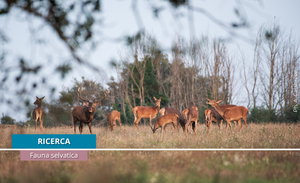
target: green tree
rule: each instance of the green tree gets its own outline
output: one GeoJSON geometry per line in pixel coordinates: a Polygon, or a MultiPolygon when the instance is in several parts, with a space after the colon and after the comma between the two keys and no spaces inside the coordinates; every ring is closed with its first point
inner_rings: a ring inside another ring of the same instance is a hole
{"type": "Polygon", "coordinates": [[[4,115],[4,113],[2,113],[1,122],[1,124],[15,124],[16,120],[10,117],[11,116],[4,115]]]}

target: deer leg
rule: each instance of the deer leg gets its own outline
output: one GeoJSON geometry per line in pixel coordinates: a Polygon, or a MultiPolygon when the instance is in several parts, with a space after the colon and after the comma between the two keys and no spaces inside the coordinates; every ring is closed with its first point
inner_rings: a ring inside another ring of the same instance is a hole
{"type": "Polygon", "coordinates": [[[152,126],[152,119],[151,115],[149,119],[150,121],[150,126],[152,126]]]}
{"type": "Polygon", "coordinates": [[[36,133],[37,125],[37,119],[34,119],[35,123],[35,131],[36,133]]]}
{"type": "Polygon", "coordinates": [[[122,126],[120,118],[117,120],[120,126],[120,130],[122,126]]]}
{"type": "Polygon", "coordinates": [[[165,125],[162,125],[161,128],[161,141],[162,139],[164,134],[163,131],[163,127],[165,130],[165,125]]]}
{"type": "Polygon", "coordinates": [[[246,127],[248,127],[247,122],[247,117],[243,117],[243,119],[245,123],[246,127]]]}
{"type": "Polygon", "coordinates": [[[74,129],[74,134],[76,134],[76,125],[77,121],[75,117],[73,117],[74,129]]]}
{"type": "MultiPolygon", "coordinates": [[[[172,122],[173,126],[174,127],[175,126],[177,129],[179,135],[179,129],[177,120],[174,122],[172,122]]],[[[174,128],[174,132],[175,132],[175,128],[174,128]]]]}
{"type": "Polygon", "coordinates": [[[237,126],[237,122],[235,121],[233,121],[235,126],[234,127],[235,130],[237,126]]]}
{"type": "Polygon", "coordinates": [[[40,122],[40,131],[43,131],[43,119],[41,119],[40,122]]]}
{"type": "Polygon", "coordinates": [[[231,125],[230,121],[226,120],[227,124],[226,125],[226,132],[228,130],[228,126],[230,126],[230,128],[232,128],[231,125]]]}
{"type": "Polygon", "coordinates": [[[113,131],[114,130],[115,122],[114,120],[111,125],[111,131],[113,131]]]}
{"type": "Polygon", "coordinates": [[[192,128],[195,133],[196,133],[197,129],[197,121],[193,121],[195,122],[192,122],[192,128]]]}
{"type": "Polygon", "coordinates": [[[190,121],[186,121],[188,122],[185,124],[185,134],[187,138],[187,131],[190,121]]]}
{"type": "Polygon", "coordinates": [[[92,134],[91,123],[91,122],[87,125],[89,125],[89,129],[91,134],[92,134]]]}
{"type": "Polygon", "coordinates": [[[239,119],[238,122],[239,126],[239,130],[241,130],[242,126],[241,119],[239,119]]]}
{"type": "Polygon", "coordinates": [[[219,129],[221,129],[220,124],[222,120],[221,118],[220,123],[216,118],[219,129]]]}
{"type": "Polygon", "coordinates": [[[83,127],[83,123],[84,122],[80,121],[80,124],[79,129],[81,135],[82,133],[83,127]]]}
{"type": "Polygon", "coordinates": [[[232,132],[232,126],[230,121],[227,121],[228,125],[229,123],[230,129],[232,132]]]}
{"type": "Polygon", "coordinates": [[[221,119],[220,122],[219,129],[221,130],[222,129],[222,125],[223,119],[221,119]]]}
{"type": "Polygon", "coordinates": [[[138,125],[139,121],[143,118],[140,117],[138,118],[137,119],[134,123],[137,129],[139,129],[138,125]]]}
{"type": "Polygon", "coordinates": [[[197,121],[193,121],[192,123],[191,121],[193,131],[196,133],[197,129],[197,121]]]}

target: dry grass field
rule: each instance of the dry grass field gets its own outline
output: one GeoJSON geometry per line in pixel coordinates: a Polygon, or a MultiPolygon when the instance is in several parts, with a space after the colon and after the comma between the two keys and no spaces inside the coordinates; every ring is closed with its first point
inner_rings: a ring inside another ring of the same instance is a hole
{"type": "MultiPolygon", "coordinates": [[[[149,126],[140,125],[139,131],[131,126],[124,125],[120,131],[119,125],[112,133],[107,127],[92,127],[93,133],[96,134],[97,141],[96,147],[99,148],[300,148],[300,124],[294,124],[277,123],[256,124],[248,124],[248,129],[244,125],[241,131],[226,129],[224,124],[222,131],[218,129],[217,125],[214,125],[212,129],[208,132],[203,123],[198,126],[197,133],[193,133],[190,128],[188,138],[186,138],[181,127],[178,135],[177,131],[173,132],[171,126],[167,126],[166,133],[162,138],[160,128],[154,135],[149,126]]],[[[35,134],[34,128],[11,128],[0,128],[0,136],[2,140],[0,142],[0,148],[11,148],[11,133],[35,134]]],[[[67,126],[60,127],[44,128],[44,132],[37,131],[37,133],[48,134],[74,134],[73,127],[67,126]]],[[[88,126],[84,126],[83,130],[83,134],[89,134],[88,126]]]]}
{"type": "Polygon", "coordinates": [[[189,151],[185,152],[161,151],[157,152],[141,151],[126,152],[122,151],[89,151],[88,161],[77,162],[73,161],[20,161],[20,153],[15,151],[2,151],[0,154],[0,182],[23,182],[27,183],[54,182],[62,183],[77,182],[84,182],[147,183],[173,182],[184,183],[204,182],[207,183],[238,183],[242,182],[251,183],[269,183],[273,182],[278,183],[295,183],[299,182],[300,174],[300,152],[273,152],[259,151],[251,152],[247,151],[239,152],[214,151],[202,152],[189,151]]]}
{"type": "MultiPolygon", "coordinates": [[[[299,182],[300,176],[300,151],[194,151],[190,151],[93,151],[89,151],[88,161],[77,162],[73,161],[20,161],[20,153],[16,151],[0,151],[0,182],[58,182],[62,183],[81,182],[151,183],[168,182],[189,183],[200,182],[223,183],[235,183],[244,182],[248,183],[299,182]]],[[[112,132],[104,127],[93,127],[93,133],[97,135],[97,148],[300,148],[299,124],[269,124],[250,124],[247,129],[243,127],[241,132],[220,130],[215,126],[210,132],[206,132],[203,124],[199,125],[197,134],[191,133],[187,139],[181,129],[179,135],[171,131],[171,127],[167,127],[165,136],[160,140],[160,129],[157,134],[153,134],[149,126],[141,126],[139,131],[130,126],[124,126],[122,130],[118,128],[112,132]]],[[[34,134],[34,128],[0,127],[0,148],[11,148],[11,133],[34,134]]],[[[62,127],[45,128],[43,134],[73,134],[73,128],[66,126],[62,127]]],[[[82,133],[90,134],[86,125],[82,133]]]]}

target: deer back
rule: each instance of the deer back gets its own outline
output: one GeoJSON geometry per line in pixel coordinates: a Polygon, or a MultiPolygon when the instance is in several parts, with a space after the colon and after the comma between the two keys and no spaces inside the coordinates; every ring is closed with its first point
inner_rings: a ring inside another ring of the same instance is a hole
{"type": "Polygon", "coordinates": [[[227,120],[238,120],[244,117],[248,117],[247,116],[249,112],[249,110],[243,106],[238,106],[234,107],[226,108],[224,111],[224,119],[227,120]]]}
{"type": "Polygon", "coordinates": [[[143,106],[138,106],[134,109],[137,115],[138,116],[144,118],[150,118],[150,115],[152,118],[156,117],[157,114],[159,109],[155,107],[143,106]]]}
{"type": "Polygon", "coordinates": [[[190,108],[188,111],[187,118],[188,120],[193,121],[197,121],[198,120],[198,116],[199,116],[198,110],[193,109],[195,108],[190,108]]]}
{"type": "Polygon", "coordinates": [[[163,116],[160,116],[157,120],[155,124],[155,128],[159,127],[160,126],[168,124],[172,122],[177,123],[178,115],[173,113],[169,113],[171,114],[167,114],[163,116]]]}
{"type": "Polygon", "coordinates": [[[120,112],[119,112],[115,110],[113,111],[108,115],[107,120],[110,121],[115,121],[116,119],[120,119],[120,112]]]}

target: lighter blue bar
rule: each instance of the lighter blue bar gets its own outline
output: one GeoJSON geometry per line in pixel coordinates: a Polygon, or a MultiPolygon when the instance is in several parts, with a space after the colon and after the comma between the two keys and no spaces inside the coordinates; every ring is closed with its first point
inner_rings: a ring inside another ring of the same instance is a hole
{"type": "Polygon", "coordinates": [[[12,148],[15,149],[95,149],[96,147],[96,135],[94,134],[80,134],[82,135],[76,134],[24,134],[12,134],[12,148]],[[39,139],[42,139],[42,143],[39,144],[39,139]],[[59,141],[59,143],[55,143],[57,138],[59,141]],[[55,139],[52,142],[55,142],[51,144],[51,140],[51,139],[55,139]],[[69,140],[70,144],[67,143],[67,139],[69,140]],[[45,143],[47,142],[48,144],[45,143]]]}

